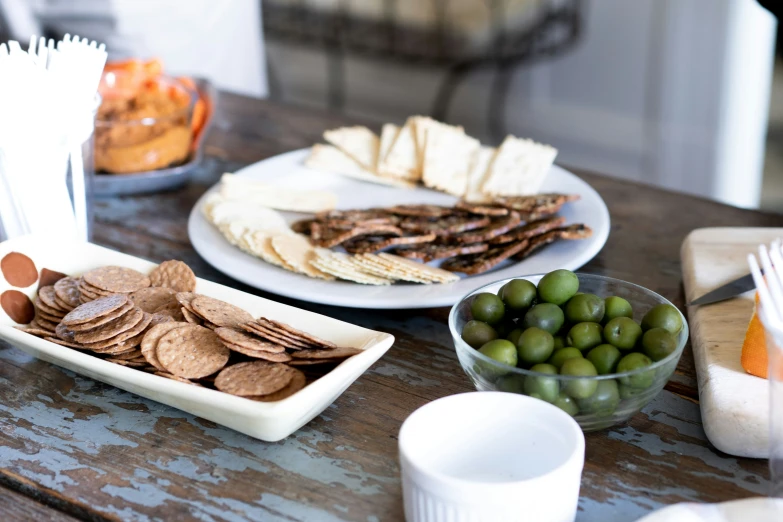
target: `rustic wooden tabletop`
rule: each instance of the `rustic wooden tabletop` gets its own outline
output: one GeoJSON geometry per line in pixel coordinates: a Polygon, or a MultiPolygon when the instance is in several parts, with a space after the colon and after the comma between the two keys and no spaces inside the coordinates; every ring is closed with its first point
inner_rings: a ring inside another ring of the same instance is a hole
{"type": "MultiPolygon", "coordinates": [[[[402,504],[397,461],[397,434],[402,421],[416,408],[436,398],[473,389],[457,361],[446,324],[448,309],[377,311],[327,307],[279,298],[232,281],[202,261],[190,246],[186,228],[188,214],[198,197],[223,173],[276,154],[313,144],[325,129],[347,123],[343,116],[224,94],[206,147],[207,159],[192,183],[179,190],[155,195],[107,199],[96,202],[96,243],[155,261],[176,258],[186,261],[202,277],[397,336],[394,347],[320,416],[283,442],[267,443],[31,358],[20,350],[0,342],[0,520],[129,520],[402,521],[402,504]]],[[[658,397],[626,425],[588,435],[578,521],[631,521],[653,509],[680,501],[716,502],[765,494],[768,485],[766,461],[737,458],[720,453],[709,444],[702,429],[693,359],[688,347],[672,380],[658,397]]],[[[732,208],[704,200],[580,172],[604,197],[612,216],[612,233],[602,252],[581,270],[631,281],[657,291],[683,308],[679,252],[681,241],[691,229],[710,226],[779,226],[783,221],[779,216],[732,208]]]]}

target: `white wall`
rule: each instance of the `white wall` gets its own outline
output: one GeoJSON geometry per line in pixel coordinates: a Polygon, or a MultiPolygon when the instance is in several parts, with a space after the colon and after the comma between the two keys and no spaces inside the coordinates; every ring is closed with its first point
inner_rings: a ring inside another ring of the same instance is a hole
{"type": "MultiPolygon", "coordinates": [[[[775,20],[753,0],[588,0],[584,36],[578,47],[560,59],[517,70],[511,89],[506,116],[509,132],[551,143],[561,150],[558,162],[713,198],[745,207],[758,205],[773,56],[775,20]]],[[[409,114],[427,112],[431,107],[443,71],[355,59],[348,59],[345,63],[347,112],[383,121],[402,121],[409,114]]],[[[268,43],[268,56],[288,101],[324,106],[326,98],[326,59],[320,52],[268,43]]],[[[457,91],[448,120],[462,124],[475,136],[486,139],[486,115],[492,72],[477,72],[457,91]]]]}

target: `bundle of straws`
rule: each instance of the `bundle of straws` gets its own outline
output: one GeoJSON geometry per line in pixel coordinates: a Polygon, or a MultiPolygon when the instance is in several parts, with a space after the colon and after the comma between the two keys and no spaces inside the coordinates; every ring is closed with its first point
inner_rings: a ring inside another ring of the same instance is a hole
{"type": "Polygon", "coordinates": [[[104,45],[67,35],[60,41],[31,38],[27,52],[15,41],[0,45],[0,167],[0,234],[9,238],[29,234],[48,234],[86,240],[88,232],[88,215],[85,173],[82,145],[92,135],[97,104],[97,91],[107,56],[104,45]],[[66,182],[70,166],[70,183],[66,182]]]}

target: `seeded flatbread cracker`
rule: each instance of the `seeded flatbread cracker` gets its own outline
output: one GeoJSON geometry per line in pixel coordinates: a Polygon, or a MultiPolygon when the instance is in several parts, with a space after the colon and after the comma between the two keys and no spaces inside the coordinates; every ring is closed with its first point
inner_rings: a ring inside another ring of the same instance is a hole
{"type": "Polygon", "coordinates": [[[131,301],[138,307],[144,311],[153,314],[156,310],[171,304],[178,304],[175,298],[176,292],[170,288],[164,287],[157,287],[153,286],[144,288],[130,294],[131,301]]]}
{"type": "Polygon", "coordinates": [[[478,254],[449,259],[442,263],[441,267],[446,270],[456,272],[460,272],[471,275],[479,274],[487,271],[493,268],[503,261],[525,249],[528,243],[527,238],[516,242],[493,245],[485,252],[478,254]]]}
{"type": "Polygon", "coordinates": [[[497,151],[489,167],[487,175],[480,190],[485,194],[493,196],[524,196],[538,193],[545,178],[549,173],[558,151],[553,147],[541,144],[528,139],[521,139],[508,135],[497,151]]]}
{"type": "Polygon", "coordinates": [[[289,384],[294,377],[296,370],[284,364],[259,361],[253,361],[232,365],[222,370],[215,379],[215,387],[219,390],[236,396],[254,396],[267,395],[280,390],[289,384]]]}
{"type": "Polygon", "coordinates": [[[396,246],[422,244],[430,243],[435,240],[437,236],[433,233],[428,234],[414,235],[390,238],[386,237],[366,236],[357,238],[347,241],[342,245],[348,253],[353,254],[375,253],[396,246]]]}
{"type": "Polygon", "coordinates": [[[466,200],[461,200],[455,204],[455,208],[466,211],[472,214],[495,217],[504,216],[508,215],[509,209],[505,207],[493,204],[489,202],[479,203],[466,200]]]}
{"type": "Polygon", "coordinates": [[[75,332],[74,339],[78,342],[88,344],[102,341],[110,339],[123,332],[132,328],[144,319],[145,312],[138,308],[135,308],[114,320],[93,329],[87,331],[75,332]]]}
{"type": "Polygon", "coordinates": [[[217,299],[205,296],[199,296],[191,301],[191,305],[196,314],[203,319],[214,325],[233,328],[238,328],[242,324],[253,320],[253,317],[246,311],[236,306],[217,299]]]}
{"type": "Polygon", "coordinates": [[[220,327],[214,331],[222,341],[254,351],[265,351],[271,353],[281,353],[285,351],[285,347],[278,344],[268,342],[264,342],[231,328],[220,327]]]}
{"type": "Polygon", "coordinates": [[[581,195],[575,194],[567,194],[547,193],[528,196],[498,197],[493,198],[493,203],[518,212],[526,221],[536,220],[556,213],[567,203],[579,200],[581,195]]]}
{"type": "Polygon", "coordinates": [[[297,272],[316,278],[328,280],[335,279],[332,275],[319,269],[310,263],[316,258],[315,250],[306,237],[299,235],[293,235],[291,236],[276,236],[272,238],[272,245],[275,251],[285,263],[286,265],[291,267],[297,272]]]}
{"type": "Polygon", "coordinates": [[[489,216],[473,215],[466,213],[456,213],[445,217],[434,219],[430,219],[415,217],[408,217],[400,220],[399,227],[411,233],[425,234],[430,233],[443,237],[489,226],[491,222],[489,216]]]}
{"type": "Polygon", "coordinates": [[[196,287],[196,279],[195,275],[190,267],[182,261],[174,260],[169,260],[163,262],[150,273],[149,277],[152,287],[158,287],[169,288],[177,292],[193,292],[196,287]]]}
{"type": "MultiPolygon", "coordinates": [[[[370,235],[377,236],[381,235],[400,236],[404,235],[403,231],[396,226],[389,224],[379,224],[377,225],[367,225],[357,226],[347,230],[339,230],[324,236],[313,233],[311,237],[314,243],[320,247],[327,248],[331,248],[339,245],[350,239],[361,236],[370,235]]],[[[315,232],[315,223],[311,229],[315,232]]]]}
{"type": "Polygon", "coordinates": [[[122,307],[127,306],[130,301],[128,295],[117,294],[111,296],[102,298],[80,306],[67,314],[63,319],[63,325],[71,326],[88,322],[110,313],[122,307]]]}
{"type": "Polygon", "coordinates": [[[505,234],[518,226],[522,221],[520,216],[516,211],[511,211],[509,215],[496,218],[491,221],[490,225],[482,229],[474,230],[454,235],[450,237],[450,241],[465,244],[470,244],[488,241],[495,237],[505,234]]]}
{"type": "Polygon", "coordinates": [[[513,229],[507,233],[496,237],[489,241],[490,244],[497,244],[513,242],[531,238],[562,226],[566,221],[564,217],[553,217],[531,222],[513,229]]]}
{"type": "Polygon", "coordinates": [[[514,254],[514,259],[524,259],[540,248],[551,243],[562,239],[567,240],[575,240],[589,238],[592,234],[592,229],[583,224],[574,224],[569,226],[549,231],[529,239],[525,248],[514,254]]]}
{"type": "Polygon", "coordinates": [[[393,250],[389,253],[409,259],[419,259],[426,263],[437,260],[446,259],[462,255],[474,254],[483,252],[488,249],[488,243],[483,243],[469,244],[465,245],[459,244],[454,245],[446,244],[433,244],[420,245],[415,247],[401,248],[393,250]]]}
{"type": "Polygon", "coordinates": [[[291,396],[305,387],[306,383],[306,375],[300,371],[296,370],[292,377],[291,381],[283,388],[273,393],[261,396],[252,396],[247,398],[257,401],[264,402],[275,402],[280,401],[291,396]]]}
{"type": "Polygon", "coordinates": [[[177,376],[189,379],[196,379],[208,376],[222,369],[228,361],[230,353],[213,331],[203,327],[192,325],[175,329],[167,333],[159,340],[156,352],[159,361],[167,371],[177,376]]]}
{"type": "Polygon", "coordinates": [[[105,266],[90,271],[84,274],[83,278],[86,283],[104,291],[115,293],[130,293],[145,287],[150,286],[150,281],[148,277],[135,270],[129,268],[116,266],[105,266]]]}
{"type": "Polygon", "coordinates": [[[455,213],[453,208],[444,206],[423,204],[410,204],[408,205],[398,205],[390,207],[386,210],[389,212],[401,216],[437,218],[441,218],[446,217],[455,213]]]}
{"type": "Polygon", "coordinates": [[[163,336],[169,332],[175,329],[189,326],[189,323],[177,322],[171,322],[156,325],[147,330],[141,342],[141,353],[150,364],[161,371],[166,371],[160,362],[157,357],[157,347],[158,343],[163,336]]]}

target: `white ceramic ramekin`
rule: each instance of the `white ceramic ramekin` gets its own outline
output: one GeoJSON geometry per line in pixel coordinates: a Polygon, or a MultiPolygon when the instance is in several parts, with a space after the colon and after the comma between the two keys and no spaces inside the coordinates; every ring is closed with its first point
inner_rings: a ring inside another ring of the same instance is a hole
{"type": "Polygon", "coordinates": [[[450,396],[432,402],[416,410],[401,426],[399,444],[405,514],[407,522],[571,522],[575,519],[585,450],[584,436],[576,421],[562,410],[543,401],[517,394],[497,392],[475,392],[450,396]]]}

